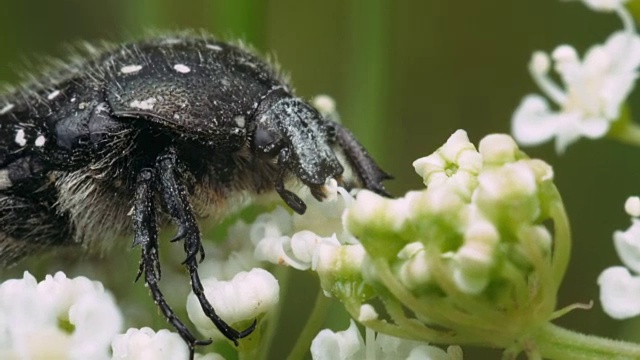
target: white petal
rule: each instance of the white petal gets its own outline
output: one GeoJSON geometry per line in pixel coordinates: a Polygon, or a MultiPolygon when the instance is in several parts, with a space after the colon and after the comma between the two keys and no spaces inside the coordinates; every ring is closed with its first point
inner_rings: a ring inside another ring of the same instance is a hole
{"type": "Polygon", "coordinates": [[[411,350],[410,354],[407,356],[406,360],[452,360],[448,353],[438,347],[425,345],[420,345],[411,350]]]}
{"type": "Polygon", "coordinates": [[[584,3],[590,8],[595,11],[609,12],[614,10],[623,5],[627,0],[583,0],[584,3]]]}
{"type": "Polygon", "coordinates": [[[165,329],[156,332],[147,327],[140,329],[131,328],[124,334],[116,336],[112,343],[112,360],[160,360],[187,359],[189,352],[187,345],[177,333],[173,333],[165,329]]]}
{"type": "Polygon", "coordinates": [[[616,319],[623,319],[633,317],[640,314],[640,278],[632,276],[626,268],[622,267],[611,267],[602,272],[598,279],[598,283],[600,287],[600,299],[604,310],[607,314],[616,319]]]}
{"type": "MultiPolygon", "coordinates": [[[[263,269],[255,268],[250,271],[238,273],[231,281],[219,281],[214,278],[206,279],[202,281],[205,291],[205,296],[216,310],[217,314],[229,324],[233,324],[240,321],[252,320],[272,309],[277,303],[279,299],[279,287],[278,282],[272,274],[263,269]]],[[[187,298],[187,309],[189,317],[202,333],[208,336],[217,337],[222,336],[215,326],[203,312],[197,299],[192,291],[187,298]]]]}
{"type": "Polygon", "coordinates": [[[466,131],[459,129],[451,135],[443,146],[438,150],[442,157],[449,162],[453,163],[457,163],[458,158],[460,154],[468,150],[475,151],[475,147],[469,140],[466,131]]]}
{"type": "Polygon", "coordinates": [[[511,136],[504,134],[491,134],[484,137],[479,144],[479,152],[482,156],[482,160],[486,163],[493,164],[503,164],[508,162],[512,162],[516,160],[516,156],[519,150],[517,144],[511,136]]]}
{"type": "Polygon", "coordinates": [[[637,273],[640,273],[640,221],[636,219],[632,219],[632,225],[625,231],[616,231],[614,234],[614,245],[620,258],[625,265],[637,273]]]}
{"type": "Polygon", "coordinates": [[[512,121],[512,132],[515,139],[520,143],[527,146],[538,145],[552,139],[556,133],[558,128],[558,119],[550,110],[546,99],[538,95],[527,95],[513,114],[512,121]]]}
{"type": "Polygon", "coordinates": [[[329,360],[342,359],[347,360],[364,359],[365,350],[363,340],[354,321],[351,319],[349,328],[344,331],[336,332],[326,329],[320,331],[313,341],[311,347],[311,355],[314,360],[329,360]]]}
{"type": "Polygon", "coordinates": [[[586,137],[594,139],[600,138],[604,136],[608,131],[610,126],[610,122],[605,119],[601,118],[593,118],[591,119],[583,119],[580,123],[580,134],[586,137]]]}

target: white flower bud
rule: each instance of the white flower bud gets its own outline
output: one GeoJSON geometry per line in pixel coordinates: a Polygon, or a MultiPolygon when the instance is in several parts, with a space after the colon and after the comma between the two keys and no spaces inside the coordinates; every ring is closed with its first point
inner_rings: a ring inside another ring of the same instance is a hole
{"type": "Polygon", "coordinates": [[[464,237],[465,241],[463,246],[459,249],[454,256],[454,279],[459,289],[467,293],[473,294],[477,294],[484,290],[489,281],[489,274],[491,269],[495,262],[495,249],[500,239],[500,236],[496,228],[489,222],[480,220],[472,223],[467,229],[464,237]]]}
{"type": "Polygon", "coordinates": [[[548,56],[545,52],[537,51],[533,53],[529,66],[531,72],[537,74],[545,74],[549,72],[550,66],[550,60],[548,56]]]}
{"type": "Polygon", "coordinates": [[[524,161],[508,164],[496,169],[485,171],[478,177],[479,185],[474,197],[474,202],[483,213],[494,221],[508,221],[513,225],[520,223],[531,223],[539,214],[540,210],[537,195],[537,187],[535,175],[529,166],[524,161]]]}
{"type": "Polygon", "coordinates": [[[188,347],[182,338],[177,334],[165,329],[156,332],[147,327],[140,329],[130,328],[125,334],[117,335],[112,342],[112,360],[159,360],[188,359],[189,353],[188,347]]]}
{"type": "Polygon", "coordinates": [[[515,141],[511,136],[504,134],[492,134],[484,137],[479,144],[479,151],[485,164],[499,165],[516,161],[516,156],[519,150],[515,141]]]}
{"type": "MultiPolygon", "coordinates": [[[[219,281],[213,277],[202,281],[206,298],[216,310],[217,314],[229,324],[233,324],[241,321],[252,320],[257,318],[273,308],[279,300],[279,287],[278,282],[272,274],[263,269],[255,268],[250,271],[238,273],[231,281],[219,281]]],[[[216,337],[222,336],[212,322],[204,313],[195,295],[190,293],[187,300],[187,309],[189,317],[193,323],[197,326],[199,331],[207,336],[216,337]]]]}
{"type": "Polygon", "coordinates": [[[330,114],[336,111],[336,104],[334,99],[328,95],[321,94],[323,95],[318,95],[313,98],[312,101],[313,106],[322,114],[330,114]]]}
{"type": "Polygon", "coordinates": [[[379,316],[372,305],[368,304],[363,304],[360,308],[360,312],[358,317],[358,321],[362,323],[365,322],[370,321],[377,320],[379,316]]]}
{"type": "Polygon", "coordinates": [[[450,163],[458,163],[459,157],[467,151],[476,152],[476,148],[469,140],[466,131],[460,129],[453,133],[442,147],[437,151],[445,160],[450,163]]]}
{"type": "Polygon", "coordinates": [[[625,210],[630,216],[635,217],[640,217],[640,197],[636,196],[632,196],[627,199],[624,206],[625,210]]]}
{"type": "Polygon", "coordinates": [[[424,245],[419,242],[414,242],[406,245],[398,254],[398,258],[406,261],[402,262],[398,270],[398,278],[408,289],[415,289],[428,283],[432,280],[429,266],[426,254],[424,250],[424,245]]]}

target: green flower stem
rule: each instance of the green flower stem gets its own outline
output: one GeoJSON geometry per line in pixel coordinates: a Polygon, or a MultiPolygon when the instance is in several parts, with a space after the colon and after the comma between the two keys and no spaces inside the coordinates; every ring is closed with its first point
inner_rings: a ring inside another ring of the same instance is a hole
{"type": "Polygon", "coordinates": [[[622,108],[620,117],[613,123],[607,135],[609,137],[630,145],[640,146],[640,126],[634,122],[628,105],[622,106],[622,108]]]}
{"type": "MultiPolygon", "coordinates": [[[[449,332],[431,329],[414,321],[408,320],[405,315],[400,316],[400,321],[390,312],[396,325],[380,319],[364,321],[361,323],[376,332],[381,333],[400,338],[419,341],[425,341],[434,343],[447,344],[457,343],[455,335],[451,332],[449,332]]],[[[344,299],[343,304],[353,319],[359,319],[360,306],[363,304],[351,299],[344,299]]],[[[387,310],[389,310],[389,304],[387,303],[387,310]]]]}
{"type": "Polygon", "coordinates": [[[555,198],[551,201],[550,216],[554,222],[555,233],[554,236],[553,263],[553,278],[555,285],[554,293],[556,293],[560,286],[569,262],[571,250],[571,238],[570,227],[567,215],[564,206],[557,188],[553,186],[551,195],[555,198]]]}
{"type": "Polygon", "coordinates": [[[325,296],[321,289],[318,293],[313,309],[302,332],[296,341],[294,346],[287,358],[289,360],[293,360],[304,359],[304,357],[307,353],[314,338],[323,324],[332,299],[325,296]]]}
{"type": "MultiPolygon", "coordinates": [[[[269,314],[269,318],[266,330],[262,338],[261,351],[258,359],[263,360],[267,359],[277,330],[282,310],[282,302],[269,314]]],[[[287,294],[289,289],[292,268],[283,266],[277,266],[272,272],[278,281],[280,288],[280,292],[283,294],[287,294]]]]}
{"type": "Polygon", "coordinates": [[[640,344],[631,343],[582,334],[565,329],[549,323],[540,328],[533,336],[537,351],[546,359],[582,359],[586,360],[613,359],[640,359],[640,344]]]}

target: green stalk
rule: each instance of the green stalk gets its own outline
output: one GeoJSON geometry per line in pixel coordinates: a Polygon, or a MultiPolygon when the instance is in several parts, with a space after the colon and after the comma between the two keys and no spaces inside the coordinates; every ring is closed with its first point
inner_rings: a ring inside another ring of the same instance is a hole
{"type": "Polygon", "coordinates": [[[321,289],[319,289],[313,309],[306,324],[295,343],[293,348],[287,358],[289,360],[293,360],[304,359],[305,354],[309,351],[313,339],[317,334],[325,319],[331,302],[331,298],[326,297],[321,289]]]}
{"type": "Polygon", "coordinates": [[[383,142],[382,137],[386,133],[384,119],[386,118],[385,105],[387,103],[389,83],[388,75],[390,32],[388,9],[384,6],[389,2],[382,0],[372,0],[365,3],[360,1],[350,1],[350,25],[347,30],[350,35],[346,87],[347,100],[343,107],[346,122],[367,149],[373,149],[376,158],[383,162],[386,154],[381,151],[383,142]]]}
{"type": "MultiPolygon", "coordinates": [[[[261,347],[258,359],[261,360],[266,360],[268,356],[273,343],[280,320],[282,311],[282,303],[283,299],[280,299],[280,303],[278,305],[269,316],[267,327],[261,340],[261,347]]],[[[274,276],[278,279],[281,294],[287,294],[289,289],[292,268],[284,266],[277,266],[273,272],[274,276]]]]}
{"type": "Polygon", "coordinates": [[[565,329],[549,323],[542,327],[534,336],[535,346],[544,359],[573,359],[578,360],[621,359],[640,359],[640,344],[637,344],[582,334],[565,329]]]}

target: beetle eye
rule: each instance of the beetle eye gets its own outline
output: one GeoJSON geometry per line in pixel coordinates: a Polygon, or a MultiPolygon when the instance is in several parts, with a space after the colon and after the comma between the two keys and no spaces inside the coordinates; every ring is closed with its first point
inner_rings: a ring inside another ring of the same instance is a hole
{"type": "Polygon", "coordinates": [[[278,151],[282,148],[282,143],[280,135],[273,132],[268,129],[258,126],[254,133],[253,139],[253,143],[254,149],[259,152],[264,154],[271,155],[276,155],[278,151]]]}

